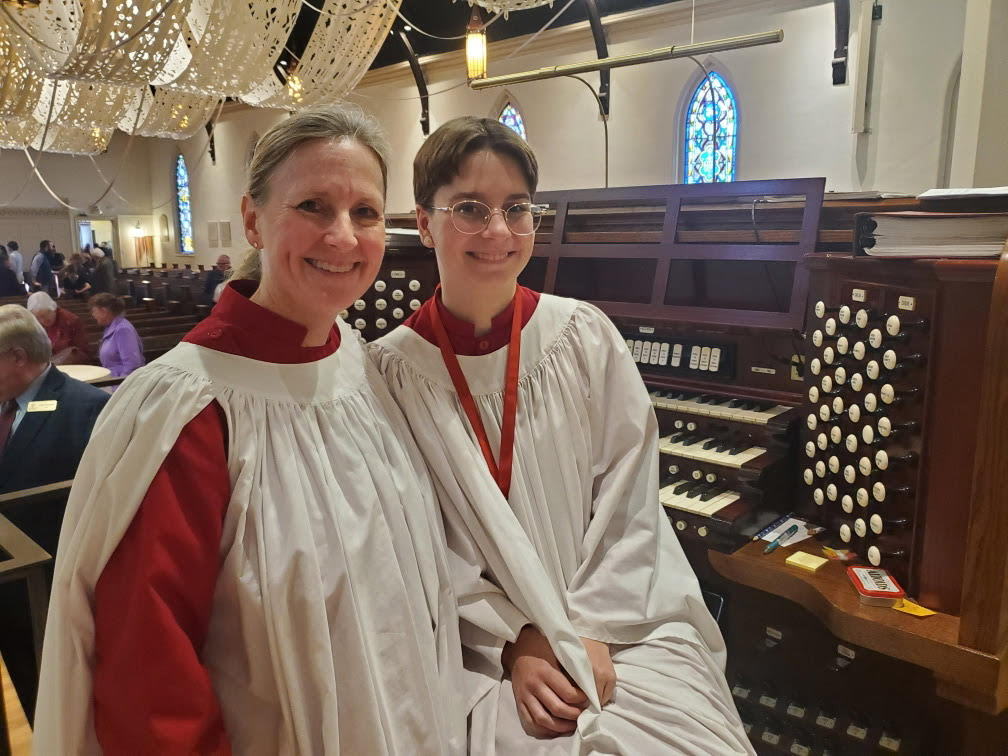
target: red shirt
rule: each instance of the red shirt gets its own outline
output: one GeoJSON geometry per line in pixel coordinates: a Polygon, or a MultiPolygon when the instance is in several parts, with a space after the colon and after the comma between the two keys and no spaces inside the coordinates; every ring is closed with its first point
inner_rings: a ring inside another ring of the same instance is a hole
{"type": "Polygon", "coordinates": [[[84,327],[79,317],[66,309],[57,306],[54,323],[45,330],[52,344],[53,354],[57,354],[70,347],[76,347],[90,357],[91,353],[84,327]]]}
{"type": "MultiPolygon", "coordinates": [[[[442,322],[457,355],[477,356],[491,353],[507,345],[510,340],[510,329],[513,310],[513,301],[491,321],[491,331],[476,337],[474,325],[455,316],[446,309],[441,300],[440,286],[436,293],[405,321],[404,325],[412,329],[427,341],[436,345],[437,341],[430,313],[432,307],[438,307],[442,322]]],[[[518,291],[523,298],[522,305],[522,328],[528,323],[538,303],[541,294],[525,287],[517,286],[518,291]]]]}
{"type": "MultiPolygon", "coordinates": [[[[207,633],[218,572],[223,523],[231,491],[227,465],[227,434],[221,407],[214,401],[186,425],[155,476],[135,516],[99,578],[94,597],[95,640],[94,713],[96,735],[105,754],[231,754],[230,745],[211,680],[200,658],[207,633]]],[[[219,351],[282,364],[314,362],[335,352],[340,345],[339,331],[334,325],[327,343],[320,347],[301,347],[307,329],[249,301],[256,282],[232,281],[210,315],[185,336],[185,341],[219,351]]]]}

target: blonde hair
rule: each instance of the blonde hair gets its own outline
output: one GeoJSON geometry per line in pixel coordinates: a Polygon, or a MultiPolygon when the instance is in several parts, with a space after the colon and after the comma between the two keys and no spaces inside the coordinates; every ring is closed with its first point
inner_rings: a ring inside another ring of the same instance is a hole
{"type": "Polygon", "coordinates": [[[37,319],[23,306],[11,304],[0,306],[0,349],[7,351],[18,347],[24,351],[28,360],[34,364],[46,364],[51,360],[52,352],[51,343],[45,331],[37,319]]]}
{"type": "Polygon", "coordinates": [[[232,273],[227,280],[251,280],[260,281],[262,274],[261,258],[259,250],[254,248],[250,248],[238,266],[234,268],[232,273]]]}
{"type": "Polygon", "coordinates": [[[248,168],[247,194],[257,203],[263,201],[268,193],[270,178],[279,166],[304,142],[316,139],[345,139],[355,141],[370,149],[378,160],[381,169],[384,195],[387,190],[387,177],[390,148],[377,121],[357,107],[346,104],[315,107],[299,112],[269,129],[256,143],[248,168]]]}

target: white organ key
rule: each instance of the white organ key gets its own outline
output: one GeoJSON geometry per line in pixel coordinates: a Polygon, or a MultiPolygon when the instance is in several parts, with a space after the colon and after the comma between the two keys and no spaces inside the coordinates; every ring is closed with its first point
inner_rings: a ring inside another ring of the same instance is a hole
{"type": "Polygon", "coordinates": [[[710,363],[711,348],[706,346],[701,349],[699,364],[699,369],[702,371],[707,371],[710,363]]]}
{"type": "Polygon", "coordinates": [[[659,364],[664,366],[668,364],[669,352],[669,342],[662,342],[659,351],[659,364]]]}
{"type": "MultiPolygon", "coordinates": [[[[728,420],[757,425],[765,425],[774,417],[792,409],[783,405],[776,405],[765,410],[749,410],[727,406],[729,400],[725,398],[723,404],[715,404],[699,401],[695,399],[674,399],[658,397],[656,392],[651,392],[652,402],[656,407],[724,420],[728,420]]],[[[814,426],[810,426],[810,430],[814,430],[814,426]]]]}
{"type": "Polygon", "coordinates": [[[711,516],[741,498],[740,493],[733,491],[726,491],[715,496],[707,501],[703,501],[699,496],[689,497],[684,494],[675,494],[674,489],[681,481],[664,486],[659,492],[659,501],[665,507],[707,516],[711,516]]]}
{"type": "Polygon", "coordinates": [[[650,364],[655,365],[659,364],[659,357],[661,348],[659,342],[652,342],[651,349],[650,364]]]}
{"type": "Polygon", "coordinates": [[[709,368],[710,372],[717,372],[719,368],[721,354],[721,350],[718,346],[711,349],[709,368]]]}
{"type": "Polygon", "coordinates": [[[701,462],[705,462],[738,469],[748,462],[759,457],[767,451],[765,448],[756,446],[750,447],[737,453],[723,452],[702,448],[705,442],[717,440],[709,437],[693,443],[687,446],[680,441],[672,442],[665,436],[660,442],[660,453],[669,454],[701,462]]]}
{"type": "Polygon", "coordinates": [[[630,338],[626,339],[626,343],[628,350],[632,355],[634,340],[630,338]]]}
{"type": "Polygon", "coordinates": [[[641,341],[641,348],[638,361],[643,364],[647,364],[650,362],[651,342],[645,341],[641,341]]]}
{"type": "Polygon", "coordinates": [[[639,340],[634,340],[633,345],[632,352],[632,356],[635,362],[640,363],[642,354],[643,342],[639,340]]]}
{"type": "Polygon", "coordinates": [[[681,344],[678,343],[673,346],[672,350],[671,367],[680,367],[681,359],[683,348],[681,344]]]}
{"type": "Polygon", "coordinates": [[[698,368],[700,359],[701,349],[699,346],[692,346],[689,359],[689,368],[695,370],[698,368]]]}

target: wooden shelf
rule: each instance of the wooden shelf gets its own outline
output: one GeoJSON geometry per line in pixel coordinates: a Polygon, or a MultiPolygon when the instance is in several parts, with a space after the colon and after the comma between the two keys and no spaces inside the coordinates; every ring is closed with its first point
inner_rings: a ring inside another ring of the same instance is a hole
{"type": "Polygon", "coordinates": [[[732,581],[797,602],[817,617],[840,639],[930,670],[935,674],[939,694],[959,703],[994,715],[1008,707],[1008,683],[1004,653],[995,656],[959,644],[960,622],[958,617],[941,613],[925,618],[919,618],[888,608],[862,605],[848,579],[845,564],[832,561],[813,574],[785,565],[786,558],[797,549],[815,553],[820,550],[806,541],[798,548],[780,548],[767,555],[763,553],[763,542],[753,542],[731,554],[708,551],[709,561],[716,571],[732,581]]]}

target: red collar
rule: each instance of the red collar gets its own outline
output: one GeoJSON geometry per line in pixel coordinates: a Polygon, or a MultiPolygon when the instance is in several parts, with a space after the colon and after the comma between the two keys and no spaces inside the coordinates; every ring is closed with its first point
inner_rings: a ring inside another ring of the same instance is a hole
{"type": "MultiPolygon", "coordinates": [[[[456,354],[468,356],[477,356],[491,353],[507,345],[509,341],[513,301],[500,313],[491,320],[491,331],[478,337],[474,335],[475,328],[472,324],[453,315],[442,305],[439,288],[437,293],[425,302],[404,324],[430,343],[437,345],[437,340],[430,313],[430,308],[437,306],[443,324],[456,354]]],[[[518,290],[522,297],[522,328],[528,323],[539,301],[540,293],[519,285],[518,290]]]]}
{"type": "Polygon", "coordinates": [[[305,327],[260,306],[249,299],[258,287],[258,282],[250,280],[237,280],[229,282],[210,315],[198,324],[183,340],[218,351],[242,356],[261,361],[282,364],[308,363],[320,360],[336,352],[340,345],[339,329],[334,326],[325,345],[317,347],[301,347],[307,331],[305,327]]]}

